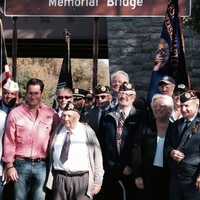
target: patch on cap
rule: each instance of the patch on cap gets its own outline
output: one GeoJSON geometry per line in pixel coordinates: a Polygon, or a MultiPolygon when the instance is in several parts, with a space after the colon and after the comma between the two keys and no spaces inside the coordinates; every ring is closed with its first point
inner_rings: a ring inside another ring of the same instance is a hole
{"type": "Polygon", "coordinates": [[[130,90],[135,91],[135,90],[132,84],[130,83],[125,82],[120,86],[119,91],[129,91],[130,90]]]}
{"type": "Polygon", "coordinates": [[[75,94],[78,94],[79,93],[79,89],[77,88],[75,88],[74,91],[75,94]]]}

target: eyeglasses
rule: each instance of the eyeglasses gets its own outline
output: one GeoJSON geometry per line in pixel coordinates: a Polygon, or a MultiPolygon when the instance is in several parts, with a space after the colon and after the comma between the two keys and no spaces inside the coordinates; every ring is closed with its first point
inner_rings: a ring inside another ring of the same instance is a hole
{"type": "Polygon", "coordinates": [[[99,100],[100,99],[104,99],[108,96],[106,95],[103,95],[99,96],[95,96],[95,98],[99,100]]]}
{"type": "Polygon", "coordinates": [[[69,99],[73,97],[71,96],[58,96],[57,98],[60,100],[65,99],[69,99]]]}

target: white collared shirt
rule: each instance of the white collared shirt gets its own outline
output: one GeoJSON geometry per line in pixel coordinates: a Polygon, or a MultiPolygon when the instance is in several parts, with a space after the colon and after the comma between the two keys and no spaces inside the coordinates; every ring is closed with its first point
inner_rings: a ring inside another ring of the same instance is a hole
{"type": "Polygon", "coordinates": [[[156,151],[153,164],[154,166],[163,167],[163,153],[164,145],[165,137],[163,137],[157,136],[157,144],[156,151]]]}
{"type": "Polygon", "coordinates": [[[84,125],[80,123],[79,122],[77,126],[73,131],[72,129],[72,133],[70,136],[70,145],[68,157],[68,159],[63,165],[62,163],[59,158],[60,158],[61,151],[66,137],[67,131],[65,127],[62,128],[58,134],[55,141],[53,155],[53,163],[54,169],[59,170],[63,170],[69,172],[85,171],[89,171],[89,161],[88,148],[86,142],[87,142],[86,129],[84,125]]]}
{"type": "Polygon", "coordinates": [[[57,113],[59,117],[62,117],[63,111],[61,108],[58,108],[58,112],[57,113]]]}

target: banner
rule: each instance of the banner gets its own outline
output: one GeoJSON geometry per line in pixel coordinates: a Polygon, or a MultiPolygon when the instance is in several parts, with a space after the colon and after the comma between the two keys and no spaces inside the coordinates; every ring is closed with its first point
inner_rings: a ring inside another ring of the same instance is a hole
{"type": "Polygon", "coordinates": [[[160,40],[156,54],[154,63],[155,63],[151,78],[148,95],[147,100],[151,103],[152,96],[158,92],[158,84],[160,80],[163,76],[168,75],[174,78],[177,84],[184,84],[189,87],[189,79],[186,68],[185,63],[185,58],[183,46],[183,35],[181,31],[179,13],[178,4],[178,0],[170,0],[168,5],[167,10],[165,17],[161,34],[160,40]]]}

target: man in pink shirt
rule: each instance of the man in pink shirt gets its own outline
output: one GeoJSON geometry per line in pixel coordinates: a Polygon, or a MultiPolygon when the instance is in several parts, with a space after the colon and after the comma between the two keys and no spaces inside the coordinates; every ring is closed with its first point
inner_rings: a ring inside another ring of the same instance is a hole
{"type": "Polygon", "coordinates": [[[6,181],[14,181],[14,193],[15,199],[22,200],[28,199],[29,194],[33,200],[45,200],[45,194],[43,190],[44,184],[46,177],[46,160],[50,135],[52,130],[53,124],[58,118],[57,114],[52,109],[45,105],[41,102],[44,85],[42,81],[38,79],[30,79],[27,84],[26,91],[26,96],[25,103],[17,107],[11,111],[8,117],[6,127],[3,148],[4,146],[3,160],[6,165],[6,181]]]}

